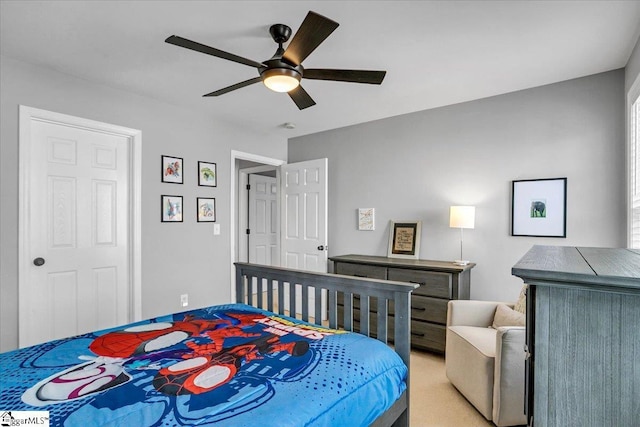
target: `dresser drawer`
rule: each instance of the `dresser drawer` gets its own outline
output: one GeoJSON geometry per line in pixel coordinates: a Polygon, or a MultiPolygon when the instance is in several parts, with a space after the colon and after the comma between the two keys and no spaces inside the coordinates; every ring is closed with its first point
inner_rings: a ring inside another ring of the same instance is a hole
{"type": "MultiPolygon", "coordinates": [[[[446,323],[448,300],[417,295],[413,295],[411,299],[411,318],[414,320],[431,322],[445,325],[446,323]]],[[[371,296],[369,303],[369,308],[371,313],[377,313],[377,298],[371,296]]],[[[359,311],[361,307],[361,302],[359,296],[354,296],[353,301],[353,308],[359,311]]],[[[388,308],[388,314],[392,316],[395,315],[394,303],[390,300],[388,308]]],[[[343,305],[342,294],[338,294],[338,304],[343,305]]]]}
{"type": "Polygon", "coordinates": [[[415,320],[411,322],[411,340],[412,346],[420,347],[426,349],[433,350],[439,352],[445,352],[446,327],[442,325],[438,325],[430,323],[420,322],[415,320]]]}
{"type": "Polygon", "coordinates": [[[447,273],[426,271],[402,269],[398,268],[388,268],[388,280],[417,283],[421,286],[413,291],[413,295],[419,295],[451,299],[452,297],[452,273],[447,273]]]}
{"type": "Polygon", "coordinates": [[[360,264],[356,264],[337,262],[335,270],[337,274],[371,278],[376,279],[381,279],[383,280],[387,278],[386,275],[387,268],[385,267],[370,265],[360,264]]]}
{"type": "MultiPolygon", "coordinates": [[[[420,295],[412,295],[411,302],[411,318],[417,320],[432,322],[446,325],[447,309],[448,300],[437,298],[427,297],[420,295]]],[[[378,306],[376,297],[369,297],[369,311],[376,314],[378,306]]],[[[358,310],[361,308],[361,300],[359,295],[353,295],[352,300],[353,309],[358,310]]],[[[344,293],[338,291],[337,298],[337,304],[344,307],[344,293]]],[[[388,314],[391,315],[395,313],[393,301],[389,301],[388,314]]]]}
{"type": "Polygon", "coordinates": [[[441,299],[421,296],[419,295],[413,295],[411,301],[411,319],[437,323],[444,325],[446,324],[448,300],[441,299]]]}
{"type": "MultiPolygon", "coordinates": [[[[411,319],[411,344],[414,346],[438,352],[445,352],[446,327],[442,325],[411,319]]],[[[393,342],[394,338],[395,320],[395,316],[389,316],[387,321],[388,323],[388,328],[387,332],[389,341],[393,342]]],[[[372,337],[377,337],[377,318],[375,313],[371,313],[369,329],[372,337]]],[[[360,310],[354,308],[353,312],[354,316],[353,327],[353,332],[360,332],[360,310]]],[[[340,327],[344,326],[343,318],[344,314],[344,308],[338,305],[338,323],[340,327]]]]}

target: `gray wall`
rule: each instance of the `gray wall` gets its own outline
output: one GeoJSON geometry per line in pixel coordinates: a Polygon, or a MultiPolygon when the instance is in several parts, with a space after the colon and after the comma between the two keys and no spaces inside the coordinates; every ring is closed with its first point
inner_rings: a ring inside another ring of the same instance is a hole
{"type": "Polygon", "coordinates": [[[464,233],[464,257],[478,263],[472,272],[472,299],[516,300],[522,282],[511,275],[510,269],[533,244],[625,247],[625,207],[624,70],[610,72],[536,88],[296,138],[289,141],[289,162],[325,157],[329,158],[329,255],[354,253],[386,256],[389,220],[419,220],[423,221],[421,259],[451,260],[459,257],[459,230],[447,227],[449,205],[476,205],[476,227],[464,233]],[[567,238],[510,237],[511,180],[568,177],[567,238]],[[375,231],[357,231],[356,210],[360,207],[375,207],[375,231]]]}
{"type": "Polygon", "coordinates": [[[640,73],[640,40],[635,46],[632,52],[627,64],[625,68],[625,93],[627,93],[637,78],[640,73]]]}
{"type": "Polygon", "coordinates": [[[1,56],[0,65],[0,190],[0,352],[17,347],[18,299],[18,105],[24,105],[142,130],[143,161],[142,170],[142,314],[144,318],[180,310],[179,294],[189,293],[191,307],[230,302],[230,175],[231,171],[230,150],[237,150],[279,159],[286,159],[286,140],[270,140],[264,135],[249,134],[244,130],[230,127],[200,113],[96,84],[1,56]],[[185,215],[183,223],[161,224],[159,206],[161,193],[184,195],[185,215]],[[184,157],[185,166],[185,185],[160,183],[160,158],[162,154],[184,157]],[[213,223],[196,223],[194,208],[197,196],[216,197],[217,222],[221,224],[221,235],[213,236],[213,223]],[[216,162],[218,169],[218,188],[198,187],[196,179],[197,160],[216,162]]]}

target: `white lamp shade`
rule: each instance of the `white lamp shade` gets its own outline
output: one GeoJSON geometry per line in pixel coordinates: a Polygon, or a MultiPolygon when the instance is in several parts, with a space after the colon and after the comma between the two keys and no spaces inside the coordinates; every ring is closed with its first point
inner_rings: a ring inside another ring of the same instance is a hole
{"type": "Polygon", "coordinates": [[[450,228],[464,228],[473,229],[475,224],[475,206],[450,206],[450,228]]]}

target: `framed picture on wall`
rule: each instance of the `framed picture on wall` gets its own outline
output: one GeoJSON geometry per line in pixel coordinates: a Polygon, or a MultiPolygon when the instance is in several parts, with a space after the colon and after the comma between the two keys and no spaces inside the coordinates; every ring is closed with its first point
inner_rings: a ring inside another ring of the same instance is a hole
{"type": "Polygon", "coordinates": [[[358,208],[358,230],[371,231],[375,229],[375,208],[358,208]]]}
{"type": "Polygon", "coordinates": [[[419,257],[421,230],[421,221],[390,221],[389,242],[387,256],[393,258],[407,258],[418,259],[419,257]]]}
{"type": "Polygon", "coordinates": [[[178,157],[169,156],[161,155],[162,167],[162,182],[170,183],[183,184],[183,159],[178,157]]]}
{"type": "Polygon", "coordinates": [[[198,185],[202,186],[217,187],[217,167],[216,163],[198,161],[198,185]]]}
{"type": "Polygon", "coordinates": [[[512,181],[512,236],[555,237],[566,238],[567,178],[551,178],[549,179],[537,179],[512,181]]]}
{"type": "Polygon", "coordinates": [[[215,198],[197,198],[197,222],[216,222],[215,198]]]}
{"type": "Polygon", "coordinates": [[[183,222],[183,196],[163,195],[161,197],[161,222],[183,222]]]}

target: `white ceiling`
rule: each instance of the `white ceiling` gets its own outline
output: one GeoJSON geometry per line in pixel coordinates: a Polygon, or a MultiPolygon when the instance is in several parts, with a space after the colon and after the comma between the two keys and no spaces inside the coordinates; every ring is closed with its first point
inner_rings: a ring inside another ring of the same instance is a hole
{"type": "Polygon", "coordinates": [[[533,87],[624,67],[639,36],[640,1],[188,1],[60,1],[0,0],[0,54],[117,88],[205,112],[213,117],[250,128],[259,133],[292,137],[533,87]],[[311,80],[303,80],[303,86],[318,104],[300,112],[286,94],[273,93],[259,83],[216,98],[202,98],[204,94],[256,76],[256,69],[164,43],[165,38],[174,34],[260,62],[271,57],[277,47],[267,32],[270,24],[285,23],[296,31],[309,9],[337,21],[340,27],[303,62],[305,68],[344,68],[388,70],[382,86],[311,80]],[[283,129],[285,121],[297,124],[294,130],[283,129]]]}

